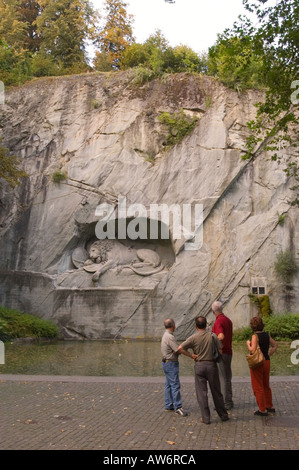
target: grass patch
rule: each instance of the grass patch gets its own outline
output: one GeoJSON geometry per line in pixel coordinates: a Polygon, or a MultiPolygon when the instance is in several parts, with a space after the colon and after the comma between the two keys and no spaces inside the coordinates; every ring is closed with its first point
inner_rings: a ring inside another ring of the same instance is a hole
{"type": "Polygon", "coordinates": [[[57,326],[48,321],[32,315],[15,310],[6,308],[0,305],[0,340],[5,342],[15,338],[23,338],[27,337],[40,338],[42,337],[47,338],[56,338],[58,334],[58,330],[57,326]]]}

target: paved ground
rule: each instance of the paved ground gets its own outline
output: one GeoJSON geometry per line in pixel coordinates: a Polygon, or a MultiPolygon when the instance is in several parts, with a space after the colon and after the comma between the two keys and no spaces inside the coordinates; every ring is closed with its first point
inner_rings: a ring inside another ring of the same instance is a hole
{"type": "Polygon", "coordinates": [[[180,417],[171,412],[165,412],[163,406],[164,378],[93,377],[29,376],[0,374],[1,423],[0,428],[0,450],[132,450],[154,450],[158,451],[191,450],[294,450],[299,449],[299,376],[271,378],[274,405],[277,411],[275,416],[259,417],[253,415],[256,406],[249,378],[234,378],[233,385],[235,407],[230,413],[230,420],[221,423],[211,403],[212,418],[210,426],[199,422],[200,415],[195,395],[193,377],[181,377],[183,405],[191,414],[185,418],[180,417]]]}

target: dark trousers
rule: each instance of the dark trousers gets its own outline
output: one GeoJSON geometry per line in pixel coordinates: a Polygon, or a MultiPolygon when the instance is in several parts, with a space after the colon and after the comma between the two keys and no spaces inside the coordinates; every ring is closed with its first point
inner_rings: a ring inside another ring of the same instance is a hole
{"type": "Polygon", "coordinates": [[[225,408],[224,403],[223,397],[221,393],[219,377],[217,365],[214,361],[201,361],[200,362],[196,362],[194,367],[195,373],[195,385],[197,400],[201,411],[202,419],[204,423],[210,423],[210,411],[208,403],[208,389],[207,384],[209,384],[216,411],[221,419],[227,419],[227,412],[225,408]]]}
{"type": "Polygon", "coordinates": [[[221,389],[221,393],[222,393],[226,409],[230,409],[233,407],[232,388],[232,372],[231,368],[232,356],[233,355],[223,354],[221,356],[220,362],[218,362],[218,369],[221,389]]]}

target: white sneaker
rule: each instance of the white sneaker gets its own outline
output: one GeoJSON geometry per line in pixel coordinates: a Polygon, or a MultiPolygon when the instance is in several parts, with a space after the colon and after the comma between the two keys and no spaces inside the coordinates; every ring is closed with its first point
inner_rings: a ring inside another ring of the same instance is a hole
{"type": "Polygon", "coordinates": [[[190,414],[186,412],[182,409],[184,408],[179,408],[174,412],[180,416],[185,417],[189,415],[190,414]]]}

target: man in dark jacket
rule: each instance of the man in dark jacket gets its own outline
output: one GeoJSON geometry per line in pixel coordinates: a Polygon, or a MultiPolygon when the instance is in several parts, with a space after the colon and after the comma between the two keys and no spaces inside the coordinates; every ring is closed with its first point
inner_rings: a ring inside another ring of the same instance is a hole
{"type": "MultiPolygon", "coordinates": [[[[196,356],[194,369],[195,371],[195,386],[197,399],[202,415],[201,421],[206,424],[210,424],[210,411],[208,403],[208,389],[207,384],[208,382],[211,391],[216,411],[222,421],[226,421],[229,419],[224,404],[223,397],[221,393],[217,364],[213,359],[212,346],[212,334],[206,330],[207,321],[205,317],[199,316],[201,317],[196,318],[195,323],[197,332],[185,340],[179,347],[179,351],[186,351],[191,348],[196,356]]],[[[215,337],[219,351],[221,348],[221,342],[215,337]]]]}

